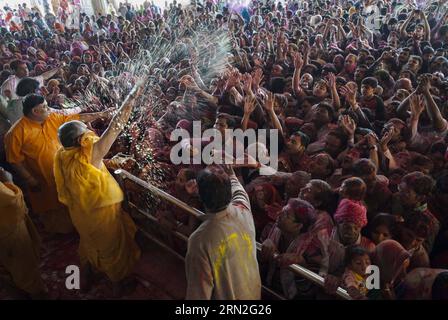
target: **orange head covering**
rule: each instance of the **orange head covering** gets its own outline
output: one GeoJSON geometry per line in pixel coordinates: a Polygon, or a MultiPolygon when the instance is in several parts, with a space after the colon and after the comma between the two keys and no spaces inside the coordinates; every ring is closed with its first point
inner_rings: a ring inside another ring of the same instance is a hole
{"type": "Polygon", "coordinates": [[[55,30],[62,33],[65,32],[65,28],[64,28],[63,24],[59,23],[60,22],[55,22],[54,25],[55,30]]]}

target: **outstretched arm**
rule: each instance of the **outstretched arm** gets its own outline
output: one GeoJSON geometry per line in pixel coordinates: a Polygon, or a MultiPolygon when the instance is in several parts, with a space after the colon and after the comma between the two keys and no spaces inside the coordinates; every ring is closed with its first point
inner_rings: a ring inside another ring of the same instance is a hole
{"type": "Polygon", "coordinates": [[[58,67],[41,74],[41,77],[45,80],[47,80],[54,76],[60,69],[60,67],[58,67]]]}
{"type": "Polygon", "coordinates": [[[275,98],[273,93],[269,92],[265,102],[264,105],[265,109],[269,116],[275,129],[279,130],[280,136],[283,136],[283,129],[281,124],[274,110],[274,104],[275,98]]]}
{"type": "Polygon", "coordinates": [[[342,25],[340,21],[338,20],[336,23],[336,25],[338,29],[338,39],[336,40],[341,41],[348,39],[347,38],[347,36],[345,31],[342,27],[342,25]]]}
{"type": "Polygon", "coordinates": [[[430,41],[431,33],[431,28],[428,21],[426,16],[424,12],[422,11],[421,10],[421,15],[423,22],[425,35],[424,33],[424,40],[426,41],[430,41]]]}
{"type": "Polygon", "coordinates": [[[336,76],[332,73],[331,72],[328,76],[328,81],[330,88],[331,92],[332,102],[333,107],[336,111],[340,109],[341,106],[340,99],[337,89],[336,84],[336,76]]]}
{"type": "Polygon", "coordinates": [[[393,127],[392,129],[385,133],[383,137],[381,138],[380,143],[381,150],[386,158],[389,160],[388,167],[389,170],[393,170],[399,168],[399,167],[394,157],[390,151],[388,145],[393,135],[393,127]]]}
{"type": "Polygon", "coordinates": [[[231,184],[232,198],[231,203],[235,205],[236,204],[243,205],[247,210],[251,211],[251,209],[250,200],[248,195],[244,188],[239,181],[236,175],[232,166],[233,165],[221,165],[222,170],[229,176],[231,184]]]}
{"type": "Polygon", "coordinates": [[[414,141],[418,134],[418,124],[420,116],[424,109],[423,98],[422,96],[412,95],[410,101],[411,115],[410,119],[411,135],[411,142],[414,141]]]}
{"type": "Polygon", "coordinates": [[[303,65],[303,60],[300,53],[295,53],[294,56],[294,61],[295,69],[293,77],[293,88],[294,92],[297,97],[304,95],[303,89],[301,88],[300,83],[301,73],[301,69],[303,65]]]}
{"type": "Polygon", "coordinates": [[[102,161],[105,156],[108,152],[118,136],[122,131],[124,126],[129,119],[135,100],[139,97],[143,90],[142,83],[137,83],[134,87],[121,106],[117,113],[113,118],[111,122],[106,130],[98,141],[94,144],[92,154],[92,159],[91,161],[94,166],[100,167],[102,161]]]}
{"type": "Polygon", "coordinates": [[[180,79],[180,82],[184,84],[188,89],[190,89],[195,92],[203,98],[208,102],[213,105],[216,106],[218,105],[218,98],[201,89],[192,77],[188,75],[186,75],[180,79]]]}
{"type": "Polygon", "coordinates": [[[100,118],[107,117],[111,112],[111,110],[107,110],[103,111],[94,113],[87,113],[79,114],[79,120],[83,122],[91,122],[100,118]]]}
{"type": "Polygon", "coordinates": [[[400,34],[401,38],[405,38],[409,35],[408,34],[406,30],[409,24],[413,18],[414,12],[412,12],[408,17],[400,28],[400,34]]]}
{"type": "Polygon", "coordinates": [[[397,108],[397,112],[396,110],[398,116],[403,119],[407,118],[410,101],[411,97],[417,93],[415,91],[413,92],[401,102],[397,108]]]}
{"type": "Polygon", "coordinates": [[[247,128],[250,117],[252,113],[255,109],[256,105],[256,100],[255,96],[246,96],[244,100],[244,115],[242,121],[242,129],[244,132],[247,128]]]}
{"type": "Polygon", "coordinates": [[[439,109],[430,92],[430,86],[429,79],[425,77],[421,83],[421,90],[426,101],[426,109],[435,129],[440,132],[446,129],[447,125],[447,120],[444,119],[439,109]]]}

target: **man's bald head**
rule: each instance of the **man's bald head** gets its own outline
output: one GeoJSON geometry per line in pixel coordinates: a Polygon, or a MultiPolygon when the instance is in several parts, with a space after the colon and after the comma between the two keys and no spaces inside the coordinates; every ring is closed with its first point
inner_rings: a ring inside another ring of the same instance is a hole
{"type": "Polygon", "coordinates": [[[395,85],[395,89],[397,90],[400,89],[404,89],[410,92],[413,91],[413,88],[411,80],[407,78],[400,78],[402,79],[398,79],[395,85]]]}
{"type": "Polygon", "coordinates": [[[61,125],[58,131],[58,137],[60,142],[64,148],[74,147],[79,146],[79,137],[85,133],[88,130],[86,125],[83,122],[75,120],[76,121],[70,121],[61,125]]]}

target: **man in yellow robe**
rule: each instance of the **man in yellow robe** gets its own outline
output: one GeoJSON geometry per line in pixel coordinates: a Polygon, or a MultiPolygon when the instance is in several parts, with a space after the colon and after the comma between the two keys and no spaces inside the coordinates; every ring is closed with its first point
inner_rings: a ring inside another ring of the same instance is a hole
{"type": "Polygon", "coordinates": [[[54,169],[59,200],[69,208],[71,219],[80,236],[79,253],[83,270],[87,270],[91,267],[105,273],[114,284],[114,288],[122,288],[122,282],[132,271],[135,264],[140,257],[140,251],[134,239],[137,228],[129,215],[122,210],[123,193],[118,184],[103,163],[103,159],[120,132],[123,125],[128,121],[134,100],[139,95],[141,90],[134,89],[115,116],[107,129],[100,138],[87,129],[86,125],[78,121],[71,121],[61,126],[58,133],[62,146],[57,153],[55,158],[54,169]]]}
{"type": "Polygon", "coordinates": [[[51,113],[45,100],[42,96],[35,94],[30,94],[23,100],[23,110],[24,116],[11,127],[5,137],[6,158],[23,180],[29,192],[32,211],[38,214],[47,232],[62,233],[68,233],[74,230],[66,207],[58,201],[53,171],[54,156],[61,145],[58,140],[57,133],[58,128],[64,123],[71,120],[92,121],[100,117],[105,116],[106,112],[66,116],[61,114],[51,113]]]}
{"type": "Polygon", "coordinates": [[[12,176],[2,168],[0,166],[0,265],[5,268],[11,277],[14,284],[18,289],[22,290],[34,298],[42,298],[45,294],[45,289],[38,269],[39,263],[39,255],[40,239],[33,223],[27,214],[28,210],[24,201],[22,191],[12,181],[12,176]]]}

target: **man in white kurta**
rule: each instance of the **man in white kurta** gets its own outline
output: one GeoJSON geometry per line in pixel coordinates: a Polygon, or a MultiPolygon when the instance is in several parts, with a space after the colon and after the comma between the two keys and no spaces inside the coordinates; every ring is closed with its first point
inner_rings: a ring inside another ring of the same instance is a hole
{"type": "Polygon", "coordinates": [[[256,245],[254,221],[251,211],[249,198],[246,192],[233,172],[230,176],[231,196],[231,201],[226,208],[214,213],[206,213],[206,219],[194,233],[189,238],[186,260],[186,271],[188,285],[186,299],[253,300],[261,299],[261,283],[256,255],[256,245]]]}

